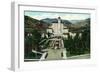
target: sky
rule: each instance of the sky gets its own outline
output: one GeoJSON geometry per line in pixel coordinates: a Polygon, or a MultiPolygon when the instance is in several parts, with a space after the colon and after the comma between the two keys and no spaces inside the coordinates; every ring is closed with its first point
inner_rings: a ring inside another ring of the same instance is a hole
{"type": "Polygon", "coordinates": [[[51,12],[46,12],[32,11],[26,11],[25,10],[24,15],[26,15],[39,20],[47,18],[56,18],[61,17],[61,19],[70,20],[83,20],[89,18],[90,18],[90,14],[82,13],[66,13],[68,12],[63,13],[51,12]]]}

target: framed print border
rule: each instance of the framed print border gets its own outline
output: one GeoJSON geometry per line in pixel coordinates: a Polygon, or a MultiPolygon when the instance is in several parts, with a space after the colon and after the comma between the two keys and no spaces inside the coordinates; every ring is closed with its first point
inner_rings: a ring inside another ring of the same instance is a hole
{"type": "Polygon", "coordinates": [[[96,63],[97,58],[96,57],[96,49],[93,49],[96,47],[92,44],[94,44],[95,35],[94,35],[96,27],[92,24],[96,24],[96,9],[95,7],[74,6],[73,5],[67,6],[66,4],[66,7],[58,6],[48,6],[38,5],[34,5],[31,3],[27,3],[13,2],[11,5],[11,69],[15,71],[21,70],[34,69],[41,69],[39,68],[43,69],[48,67],[55,68],[56,66],[58,67],[67,67],[72,66],[70,67],[77,66],[82,66],[87,65],[85,66],[91,65],[95,65],[96,63]],[[92,34],[91,39],[91,59],[77,60],[67,60],[51,61],[45,61],[33,62],[35,63],[31,62],[24,62],[24,19],[23,15],[25,10],[34,11],[38,11],[53,12],[58,12],[62,13],[66,12],[83,13],[90,13],[91,15],[91,36],[92,34]],[[34,65],[35,67],[32,66],[34,65]],[[66,63],[66,66],[65,65],[66,63]]]}

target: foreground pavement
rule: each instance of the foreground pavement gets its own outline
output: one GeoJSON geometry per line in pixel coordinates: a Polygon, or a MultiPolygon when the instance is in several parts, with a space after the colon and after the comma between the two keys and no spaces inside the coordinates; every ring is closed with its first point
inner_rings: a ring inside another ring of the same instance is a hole
{"type": "Polygon", "coordinates": [[[66,58],[68,59],[89,59],[90,58],[90,54],[83,54],[85,55],[80,55],[69,57],[66,58]]]}

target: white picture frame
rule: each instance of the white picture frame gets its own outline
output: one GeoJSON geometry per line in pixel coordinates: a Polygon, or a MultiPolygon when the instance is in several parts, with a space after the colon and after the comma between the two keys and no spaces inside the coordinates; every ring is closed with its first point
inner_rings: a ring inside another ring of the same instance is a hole
{"type": "Polygon", "coordinates": [[[54,69],[52,68],[58,67],[56,68],[67,67],[65,68],[71,67],[86,66],[96,65],[96,59],[97,61],[96,53],[96,49],[94,45],[93,46],[94,42],[95,36],[94,32],[95,34],[95,29],[96,29],[94,24],[96,24],[96,8],[94,7],[85,6],[84,8],[84,6],[70,5],[65,7],[57,6],[47,6],[39,5],[35,5],[31,3],[25,3],[17,2],[13,2],[11,8],[12,8],[11,15],[12,13],[11,24],[11,35],[12,39],[11,48],[11,69],[15,71],[24,70],[28,70],[43,69],[48,69],[48,67],[54,69]],[[91,15],[91,57],[90,59],[76,60],[67,60],[51,61],[47,61],[31,62],[24,62],[24,17],[23,19],[24,13],[23,15],[24,11],[25,10],[40,11],[46,11],[61,12],[67,12],[82,13],[90,13],[91,15]]]}

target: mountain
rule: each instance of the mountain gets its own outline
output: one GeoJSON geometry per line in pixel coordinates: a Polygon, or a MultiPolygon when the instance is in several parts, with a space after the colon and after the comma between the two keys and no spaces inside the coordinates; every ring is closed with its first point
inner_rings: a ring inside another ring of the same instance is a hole
{"type": "Polygon", "coordinates": [[[84,20],[79,20],[74,23],[74,24],[70,26],[69,30],[72,32],[84,32],[82,31],[86,30],[90,31],[90,18],[88,18],[84,20]]]}
{"type": "MultiPolygon", "coordinates": [[[[54,23],[58,23],[58,20],[55,18],[47,18],[40,20],[50,24],[54,23]]],[[[62,23],[65,25],[72,24],[70,21],[66,20],[61,20],[61,24],[62,23]]]]}
{"type": "Polygon", "coordinates": [[[45,28],[49,26],[50,24],[40,20],[36,19],[33,18],[28,16],[24,16],[25,29],[26,28],[34,28],[38,27],[45,28]]]}
{"type": "MultiPolygon", "coordinates": [[[[66,20],[62,19],[61,22],[62,24],[63,22],[64,26],[67,26],[69,28],[74,28],[72,29],[77,28],[85,27],[87,25],[91,26],[90,25],[90,18],[86,18],[88,19],[80,20],[66,20]]],[[[54,23],[58,23],[58,20],[55,18],[46,18],[44,19],[40,20],[42,21],[50,24],[54,23]]]]}
{"type": "Polygon", "coordinates": [[[90,18],[88,18],[84,20],[70,20],[70,21],[73,25],[70,26],[78,27],[82,27],[83,25],[83,27],[87,25],[90,25],[90,18]]]}
{"type": "Polygon", "coordinates": [[[24,16],[24,18],[25,28],[33,28],[38,22],[39,24],[39,20],[32,18],[28,16],[24,16]]]}
{"type": "MultiPolygon", "coordinates": [[[[42,20],[35,19],[31,17],[27,16],[24,16],[24,22],[25,20],[24,24],[25,22],[25,28],[29,28],[40,29],[45,29],[49,27],[47,26],[49,26],[53,23],[58,23],[58,20],[55,18],[50,18],[40,19],[42,20]]],[[[87,26],[90,26],[90,18],[88,18],[84,20],[66,20],[62,19],[61,22],[62,24],[63,22],[64,26],[68,26],[70,28],[74,29],[75,28],[79,28],[87,26]]]]}
{"type": "Polygon", "coordinates": [[[84,21],[82,20],[68,20],[73,24],[75,24],[81,21],[84,21]]]}
{"type": "Polygon", "coordinates": [[[43,21],[35,19],[29,16],[24,16],[24,25],[25,31],[25,35],[28,33],[30,33],[34,31],[35,30],[39,31],[40,33],[45,32],[48,27],[50,24],[47,23],[43,21]]]}

